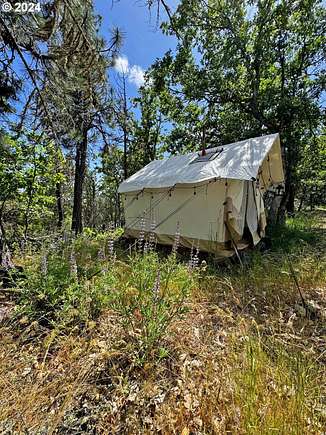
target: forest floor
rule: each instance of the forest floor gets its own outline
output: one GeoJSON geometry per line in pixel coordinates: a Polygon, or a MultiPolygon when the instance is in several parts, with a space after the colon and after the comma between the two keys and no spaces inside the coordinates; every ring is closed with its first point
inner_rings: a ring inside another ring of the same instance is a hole
{"type": "MultiPolygon", "coordinates": [[[[326,426],[325,397],[326,325],[326,211],[320,211],[288,220],[286,227],[276,231],[271,249],[264,252],[252,251],[245,254],[243,267],[229,262],[223,265],[207,264],[190,273],[186,266],[174,266],[172,277],[163,275],[155,278],[155,269],[165,261],[150,258],[144,267],[144,260],[117,258],[101,276],[96,273],[96,263],[81,288],[79,284],[69,285],[65,298],[58,303],[59,297],[53,288],[66,289],[63,284],[53,287],[53,280],[58,278],[59,263],[50,272],[41,294],[37,283],[36,264],[45,266],[36,252],[16,259],[30,275],[18,286],[0,292],[0,432],[4,434],[24,433],[31,434],[80,434],[84,433],[133,434],[323,434],[326,426]],[[138,295],[148,276],[151,281],[150,288],[161,287],[159,313],[144,293],[138,295]],[[116,293],[121,281],[126,283],[123,292],[110,301],[105,300],[107,289],[116,293]],[[171,279],[172,298],[167,299],[162,288],[171,279]],[[178,296],[185,283],[189,290],[184,298],[178,296]],[[86,314],[79,314],[86,304],[93,309],[86,314]]],[[[83,254],[84,245],[80,242],[75,251],[78,267],[91,261],[92,253],[83,254]]]]}

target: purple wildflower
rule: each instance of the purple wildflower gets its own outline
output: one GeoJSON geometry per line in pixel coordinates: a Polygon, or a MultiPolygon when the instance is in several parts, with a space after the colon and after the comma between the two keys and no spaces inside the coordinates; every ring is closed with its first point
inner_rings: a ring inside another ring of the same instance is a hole
{"type": "Polygon", "coordinates": [[[172,254],[176,255],[177,253],[178,248],[180,243],[180,225],[178,221],[177,224],[175,235],[174,241],[172,249],[172,254]]]}
{"type": "Polygon", "coordinates": [[[142,217],[140,223],[140,230],[138,240],[138,251],[141,253],[143,250],[144,239],[145,233],[145,221],[144,217],[142,217]]]}
{"type": "Polygon", "coordinates": [[[114,247],[114,240],[113,233],[115,228],[113,222],[110,222],[109,227],[109,231],[108,248],[108,254],[110,259],[114,259],[115,258],[114,247]]]}
{"type": "Polygon", "coordinates": [[[193,268],[194,268],[198,267],[199,263],[199,240],[197,243],[196,251],[195,255],[193,259],[193,268]]]}
{"type": "Polygon", "coordinates": [[[188,266],[189,270],[192,270],[194,266],[193,262],[194,260],[194,245],[192,241],[192,245],[190,255],[190,259],[188,263],[188,266]]]}
{"type": "Polygon", "coordinates": [[[151,253],[154,250],[156,238],[155,230],[156,226],[155,220],[151,221],[150,230],[148,242],[148,248],[151,253]]]}
{"type": "Polygon", "coordinates": [[[75,279],[77,279],[78,274],[77,271],[77,264],[74,249],[72,248],[70,256],[70,275],[75,279]]]}

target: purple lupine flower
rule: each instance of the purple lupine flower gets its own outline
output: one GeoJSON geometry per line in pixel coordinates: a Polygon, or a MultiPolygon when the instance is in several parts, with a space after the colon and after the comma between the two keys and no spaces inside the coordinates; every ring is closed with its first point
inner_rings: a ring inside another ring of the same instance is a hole
{"type": "Polygon", "coordinates": [[[113,238],[109,238],[108,243],[108,253],[110,258],[113,258],[114,256],[114,242],[113,238]]]}
{"type": "Polygon", "coordinates": [[[146,254],[149,250],[149,241],[147,240],[146,239],[143,247],[143,253],[146,254]]]}
{"type": "Polygon", "coordinates": [[[154,250],[156,238],[155,230],[156,226],[155,220],[154,219],[151,223],[150,227],[150,231],[149,235],[148,244],[149,245],[148,248],[151,253],[154,250]]]}
{"type": "Polygon", "coordinates": [[[72,248],[70,256],[70,275],[75,279],[77,279],[78,276],[77,265],[74,249],[72,248]]]}
{"type": "Polygon", "coordinates": [[[195,255],[193,259],[193,268],[194,268],[198,267],[199,263],[199,240],[197,243],[196,251],[195,255]]]}
{"type": "Polygon", "coordinates": [[[194,265],[193,263],[194,259],[194,245],[192,241],[192,245],[190,253],[190,258],[188,264],[188,269],[191,270],[193,269],[194,265]]]}
{"type": "Polygon", "coordinates": [[[140,230],[138,240],[138,249],[139,253],[141,253],[143,249],[144,240],[145,232],[145,221],[144,217],[142,217],[140,223],[140,230]]]}
{"type": "Polygon", "coordinates": [[[114,259],[115,258],[114,247],[114,239],[113,234],[115,227],[113,222],[110,222],[109,225],[109,231],[108,248],[108,254],[110,259],[114,259]]]}

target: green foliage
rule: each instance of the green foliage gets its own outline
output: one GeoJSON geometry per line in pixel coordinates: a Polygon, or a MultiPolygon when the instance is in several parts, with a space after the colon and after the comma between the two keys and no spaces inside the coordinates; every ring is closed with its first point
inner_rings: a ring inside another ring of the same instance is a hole
{"type": "Polygon", "coordinates": [[[96,318],[107,303],[106,298],[106,289],[97,287],[91,277],[101,274],[108,265],[111,259],[105,257],[105,250],[109,240],[114,240],[120,237],[124,230],[118,229],[102,233],[95,233],[89,229],[82,235],[72,242],[67,244],[62,242],[56,243],[44,248],[40,255],[38,264],[27,265],[26,279],[21,282],[22,291],[19,296],[19,303],[18,316],[26,315],[30,320],[37,320],[49,326],[60,325],[64,328],[74,326],[82,326],[88,321],[96,318]],[[99,258],[99,250],[103,250],[104,258],[99,258]]]}
{"type": "Polygon", "coordinates": [[[0,138],[0,219],[4,226],[9,224],[11,232],[15,232],[16,237],[23,232],[25,236],[30,225],[38,229],[41,219],[45,226],[53,216],[54,192],[56,183],[63,181],[63,175],[56,168],[56,163],[62,158],[51,141],[47,140],[36,134],[26,134],[19,141],[8,134],[2,132],[0,138]]]}
{"type": "Polygon", "coordinates": [[[96,320],[104,309],[110,309],[117,313],[122,324],[134,343],[139,362],[143,362],[157,352],[160,358],[164,353],[164,349],[158,350],[158,346],[172,320],[181,316],[185,311],[185,301],[194,285],[194,277],[185,266],[178,264],[173,256],[163,260],[152,252],[143,256],[136,254],[128,259],[128,264],[111,258],[98,258],[98,253],[106,244],[108,238],[119,237],[121,230],[115,232],[100,234],[94,237],[90,231],[76,239],[71,246],[56,246],[56,252],[41,256],[39,267],[31,266],[27,272],[27,278],[21,282],[21,292],[19,296],[17,316],[26,316],[31,321],[36,320],[43,325],[60,329],[81,328],[89,322],[96,320]],[[74,270],[74,265],[77,266],[77,276],[74,270]]]}
{"type": "Polygon", "coordinates": [[[135,172],[140,169],[151,161],[160,157],[162,152],[161,148],[163,139],[164,139],[163,132],[164,121],[165,121],[164,115],[160,109],[160,101],[159,94],[147,83],[139,91],[139,97],[135,98],[134,101],[135,106],[140,112],[140,119],[136,121],[133,138],[131,143],[129,156],[131,173],[135,172]]]}
{"type": "Polygon", "coordinates": [[[170,51],[161,59],[157,60],[150,71],[151,85],[159,100],[160,109],[172,126],[166,142],[166,149],[171,152],[184,152],[190,149],[198,149],[200,143],[204,141],[208,147],[264,134],[279,132],[284,151],[286,175],[286,188],[290,206],[289,211],[293,208],[294,193],[300,184],[299,177],[305,172],[305,177],[313,182],[313,172],[322,170],[320,158],[307,153],[322,136],[323,116],[324,110],[322,102],[325,70],[323,48],[325,44],[325,9],[319,0],[275,2],[267,0],[261,1],[233,1],[215,0],[207,2],[202,0],[185,1],[180,2],[169,23],[163,24],[163,31],[179,38],[175,55],[170,51]]]}
{"type": "Polygon", "coordinates": [[[112,290],[111,297],[112,308],[120,314],[124,327],[131,330],[138,343],[140,361],[146,360],[152,352],[157,352],[159,344],[172,320],[181,316],[185,311],[185,301],[193,287],[195,281],[185,266],[178,264],[172,255],[164,260],[160,259],[157,254],[151,253],[143,256],[137,255],[130,259],[131,266],[127,267],[117,279],[117,287],[112,290]]]}
{"type": "Polygon", "coordinates": [[[271,238],[272,246],[274,250],[280,250],[287,252],[299,251],[304,245],[311,244],[317,241],[318,235],[314,229],[316,222],[315,218],[306,214],[301,213],[294,218],[288,218],[285,225],[276,225],[269,228],[268,233],[271,238]]]}
{"type": "Polygon", "coordinates": [[[98,293],[97,288],[89,284],[86,280],[76,281],[71,274],[68,261],[63,262],[59,257],[49,257],[49,269],[45,277],[38,271],[29,272],[27,279],[22,282],[23,288],[18,301],[17,317],[27,316],[29,321],[36,321],[43,325],[51,328],[55,327],[62,330],[66,330],[74,327],[81,328],[89,321],[96,319],[105,304],[105,295],[98,293]]]}
{"type": "Polygon", "coordinates": [[[326,204],[326,142],[325,129],[318,134],[312,137],[305,143],[301,150],[301,156],[300,163],[298,167],[299,190],[300,208],[303,205],[308,205],[312,208],[316,205],[326,204]]]}

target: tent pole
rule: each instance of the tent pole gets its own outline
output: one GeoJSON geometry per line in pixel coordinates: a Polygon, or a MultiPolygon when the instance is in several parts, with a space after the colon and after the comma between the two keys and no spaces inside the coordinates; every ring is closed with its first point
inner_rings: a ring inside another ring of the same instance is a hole
{"type": "Polygon", "coordinates": [[[240,263],[241,267],[243,267],[243,263],[241,259],[240,255],[235,242],[233,238],[230,230],[226,221],[224,221],[225,226],[227,230],[229,233],[232,244],[237,257],[240,263]]]}

